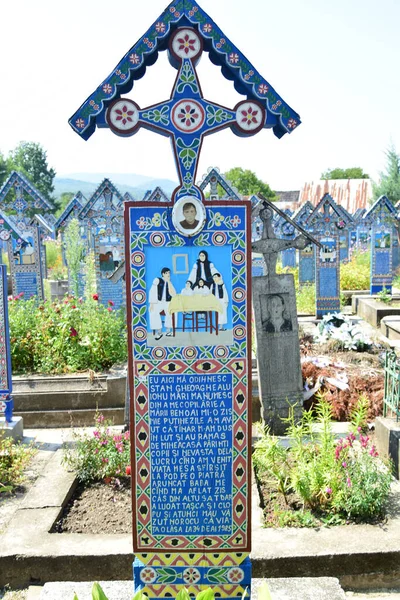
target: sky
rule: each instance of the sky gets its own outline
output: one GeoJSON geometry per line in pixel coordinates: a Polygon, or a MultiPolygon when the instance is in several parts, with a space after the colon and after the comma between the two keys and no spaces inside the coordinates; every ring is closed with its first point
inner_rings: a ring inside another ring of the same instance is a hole
{"type": "MultiPolygon", "coordinates": [[[[200,0],[200,5],[278,93],[301,117],[302,125],[279,140],[269,128],[252,137],[238,138],[228,129],[205,138],[196,179],[200,179],[209,167],[218,167],[222,172],[237,166],[252,170],[275,190],[300,189],[305,182],[319,179],[322,172],[330,168],[360,166],[376,181],[385,166],[385,151],[391,143],[400,154],[400,118],[396,115],[400,104],[400,42],[398,32],[400,20],[400,0],[289,0],[281,2],[269,0],[200,0]]],[[[2,5],[2,34],[0,38],[0,79],[2,90],[0,117],[0,151],[5,155],[22,140],[40,143],[47,152],[48,164],[61,176],[77,172],[135,173],[152,177],[178,180],[169,139],[143,129],[130,138],[119,138],[107,129],[98,130],[85,142],[68,126],[68,119],[107,76],[169,4],[166,0],[113,0],[71,0],[64,2],[49,0],[16,0],[2,5]]],[[[128,96],[142,108],[169,97],[176,74],[163,51],[158,60],[134,86],[128,96]]],[[[204,52],[197,69],[204,97],[231,108],[241,99],[204,52]]]]}

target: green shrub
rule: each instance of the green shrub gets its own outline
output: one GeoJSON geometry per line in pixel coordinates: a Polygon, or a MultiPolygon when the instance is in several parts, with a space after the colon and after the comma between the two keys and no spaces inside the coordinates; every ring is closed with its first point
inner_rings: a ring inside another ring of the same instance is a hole
{"type": "Polygon", "coordinates": [[[370,252],[354,251],[350,260],[346,263],[341,263],[340,268],[340,290],[362,290],[369,289],[370,285],[370,252]]]}
{"type": "Polygon", "coordinates": [[[23,471],[36,451],[32,445],[27,446],[21,443],[14,441],[11,437],[3,438],[0,429],[0,492],[12,492],[14,488],[23,481],[23,471]]]}
{"type": "Polygon", "coordinates": [[[112,423],[105,420],[103,415],[99,413],[96,416],[96,429],[91,433],[80,433],[72,432],[75,443],[75,449],[65,448],[63,462],[76,471],[78,480],[86,483],[107,478],[124,476],[130,474],[130,432],[117,433],[111,429],[112,423]]]}
{"type": "MultiPolygon", "coordinates": [[[[340,524],[350,520],[359,520],[363,521],[382,516],[385,502],[389,495],[392,478],[389,466],[380,459],[374,446],[367,435],[363,435],[361,425],[357,429],[357,433],[352,432],[345,439],[335,440],[331,427],[331,406],[325,398],[321,397],[316,408],[316,417],[310,412],[304,413],[300,423],[294,423],[293,410],[288,420],[288,433],[294,444],[287,450],[277,449],[277,440],[266,431],[256,446],[253,458],[259,478],[274,481],[278,491],[286,497],[290,491],[295,491],[303,506],[299,519],[289,511],[279,511],[278,519],[286,524],[294,523],[301,526],[310,526],[318,524],[316,517],[328,524],[340,524]],[[280,469],[276,468],[279,463],[280,469]]],[[[361,419],[366,398],[363,398],[356,418],[361,419]]]]}
{"type": "Polygon", "coordinates": [[[44,243],[45,247],[46,257],[46,261],[48,269],[54,268],[56,264],[62,263],[61,247],[60,243],[55,240],[46,240],[44,243]]]}
{"type": "Polygon", "coordinates": [[[63,302],[52,302],[46,301],[38,306],[35,298],[24,301],[17,297],[9,301],[9,313],[12,365],[13,373],[60,373],[75,372],[90,369],[97,371],[108,369],[114,364],[126,360],[127,356],[125,316],[123,310],[113,310],[111,301],[107,308],[97,302],[97,295],[93,295],[96,300],[90,298],[84,301],[68,295],[63,302]]]}

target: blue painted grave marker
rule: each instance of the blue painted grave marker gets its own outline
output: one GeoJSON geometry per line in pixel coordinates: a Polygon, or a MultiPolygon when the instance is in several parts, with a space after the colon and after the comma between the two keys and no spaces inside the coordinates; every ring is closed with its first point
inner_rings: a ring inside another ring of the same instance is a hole
{"type": "Polygon", "coordinates": [[[264,128],[272,128],[278,137],[298,127],[299,117],[276,93],[194,0],[174,0],[107,78],[70,119],[71,126],[84,140],[89,138],[97,126],[110,128],[116,134],[127,138],[143,127],[171,137],[180,182],[169,203],[125,202],[126,264],[130,386],[132,399],[131,422],[133,457],[133,536],[136,559],[134,567],[135,589],[140,589],[153,599],[165,590],[164,568],[168,565],[171,575],[167,587],[175,595],[183,584],[191,584],[189,590],[192,595],[211,582],[217,566],[219,575],[213,582],[223,598],[241,596],[250,585],[251,573],[248,555],[250,548],[250,432],[249,379],[251,366],[250,319],[250,203],[230,199],[206,201],[195,179],[203,137],[228,127],[239,136],[254,135],[264,128]],[[131,98],[121,97],[157,58],[157,52],[167,49],[178,75],[169,99],[142,109],[131,98]],[[246,97],[232,109],[203,99],[195,68],[204,48],[235,84],[236,89],[246,97]],[[151,475],[161,443],[168,454],[167,494],[174,498],[169,510],[151,499],[156,480],[151,475]],[[192,406],[191,424],[180,421],[186,418],[179,394],[192,406]],[[174,525],[166,524],[166,510],[173,514],[174,525]],[[174,452],[188,463],[173,464],[174,452]],[[168,393],[165,407],[157,395],[168,393]],[[192,511],[195,524],[182,511],[192,511]],[[154,511],[161,512],[161,523],[155,520],[154,511]],[[167,376],[174,378],[173,384],[162,378],[167,376]]]}
{"type": "Polygon", "coordinates": [[[320,318],[327,313],[340,311],[340,237],[352,223],[351,216],[338,205],[329,194],[325,194],[306,220],[307,227],[319,241],[322,246],[315,251],[316,279],[316,317],[320,318]]]}
{"type": "Polygon", "coordinates": [[[371,272],[370,293],[375,294],[381,291],[385,288],[391,293],[393,277],[393,232],[397,211],[393,205],[386,196],[381,196],[367,212],[363,221],[371,227],[371,272]]]}

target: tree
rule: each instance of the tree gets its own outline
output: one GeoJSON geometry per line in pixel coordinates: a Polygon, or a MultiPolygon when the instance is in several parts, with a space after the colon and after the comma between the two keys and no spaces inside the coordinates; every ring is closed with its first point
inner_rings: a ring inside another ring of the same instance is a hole
{"type": "Polygon", "coordinates": [[[30,181],[43,195],[48,201],[53,201],[52,194],[54,191],[53,181],[56,174],[54,169],[48,167],[46,151],[42,148],[40,144],[33,142],[27,142],[23,141],[13,150],[9,154],[7,158],[7,169],[9,174],[13,170],[18,171],[27,176],[30,181]]]}
{"type": "Polygon", "coordinates": [[[374,200],[378,199],[380,196],[385,195],[395,205],[400,199],[400,157],[396,152],[394,146],[390,146],[385,153],[387,159],[385,171],[380,173],[380,180],[379,184],[373,183],[373,188],[374,200]]]}
{"type": "Polygon", "coordinates": [[[343,169],[341,168],[329,169],[321,174],[321,180],[346,179],[368,179],[369,175],[363,172],[363,169],[359,167],[353,167],[351,168],[343,169]]]}
{"type": "Polygon", "coordinates": [[[7,162],[2,153],[0,151],[0,186],[3,184],[6,179],[8,175],[7,162]]]}
{"type": "Polygon", "coordinates": [[[239,167],[235,167],[224,173],[224,177],[235,187],[241,195],[249,196],[261,192],[268,200],[274,201],[277,199],[275,194],[268,184],[258,179],[255,173],[249,170],[245,170],[239,167]]]}
{"type": "Polygon", "coordinates": [[[68,192],[63,192],[54,202],[56,209],[55,214],[57,218],[60,216],[70,201],[74,196],[74,193],[68,192]]]}

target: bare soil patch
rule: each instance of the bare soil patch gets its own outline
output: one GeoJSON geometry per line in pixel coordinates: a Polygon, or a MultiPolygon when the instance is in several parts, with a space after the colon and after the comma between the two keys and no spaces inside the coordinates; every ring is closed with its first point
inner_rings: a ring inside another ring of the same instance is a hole
{"type": "Polygon", "coordinates": [[[132,533],[132,506],[131,501],[130,478],[121,478],[108,483],[101,481],[87,485],[79,484],[69,502],[66,506],[60,519],[53,527],[52,533],[74,533],[97,534],[117,534],[132,533]]]}

